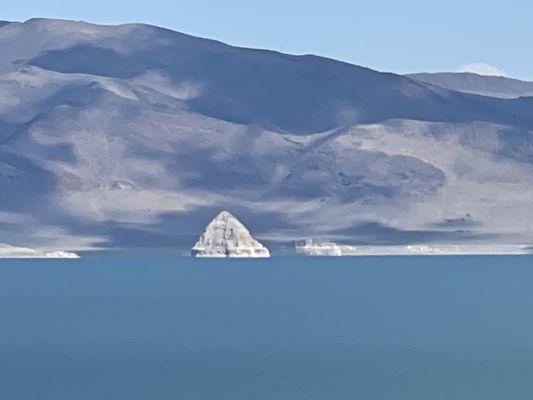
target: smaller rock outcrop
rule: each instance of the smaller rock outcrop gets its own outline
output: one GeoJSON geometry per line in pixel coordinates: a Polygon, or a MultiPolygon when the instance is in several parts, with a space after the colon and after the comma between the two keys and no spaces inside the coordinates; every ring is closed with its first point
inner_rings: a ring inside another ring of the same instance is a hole
{"type": "Polygon", "coordinates": [[[224,257],[247,258],[265,258],[270,257],[269,250],[256,240],[252,236],[246,227],[235,217],[227,211],[221,211],[207,226],[199,239],[192,249],[192,257],[224,257]]]}
{"type": "Polygon", "coordinates": [[[295,245],[297,253],[310,256],[325,256],[332,257],[345,256],[349,256],[358,255],[359,249],[355,247],[348,245],[334,243],[332,242],[314,239],[308,239],[301,243],[297,243],[295,245]]]}

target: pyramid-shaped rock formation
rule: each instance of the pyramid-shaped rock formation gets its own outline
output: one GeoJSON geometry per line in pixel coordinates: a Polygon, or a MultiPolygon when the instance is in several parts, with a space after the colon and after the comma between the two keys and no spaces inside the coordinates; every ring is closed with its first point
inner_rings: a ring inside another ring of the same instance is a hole
{"type": "Polygon", "coordinates": [[[252,258],[261,258],[270,257],[269,250],[256,240],[252,236],[246,227],[235,217],[227,211],[222,211],[209,223],[199,239],[192,249],[192,255],[195,257],[229,257],[252,258]]]}

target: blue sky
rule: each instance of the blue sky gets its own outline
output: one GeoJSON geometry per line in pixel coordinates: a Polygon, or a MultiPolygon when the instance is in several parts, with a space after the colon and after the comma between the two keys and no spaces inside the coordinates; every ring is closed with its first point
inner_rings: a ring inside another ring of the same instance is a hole
{"type": "Polygon", "coordinates": [[[35,16],[84,20],[99,23],[145,22],[200,36],[213,38],[237,45],[266,48],[297,54],[312,53],[343,60],[381,70],[403,73],[425,71],[455,71],[468,64],[486,62],[509,76],[533,80],[533,53],[531,46],[533,35],[533,0],[490,1],[462,0],[433,1],[429,0],[382,1],[330,0],[326,1],[306,0],[271,0],[267,1],[225,0],[196,0],[182,1],[160,0],[141,1],[110,0],[74,1],[48,0],[9,0],[0,9],[0,20],[25,20],[35,16]]]}

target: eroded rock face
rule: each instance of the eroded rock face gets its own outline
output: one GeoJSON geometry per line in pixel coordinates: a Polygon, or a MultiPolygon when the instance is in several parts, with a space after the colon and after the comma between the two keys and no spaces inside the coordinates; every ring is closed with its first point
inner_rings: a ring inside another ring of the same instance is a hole
{"type": "Polygon", "coordinates": [[[192,257],[223,257],[246,258],[263,258],[270,257],[269,250],[256,240],[252,236],[246,227],[240,221],[227,211],[221,211],[207,226],[199,239],[192,249],[192,257]]]}

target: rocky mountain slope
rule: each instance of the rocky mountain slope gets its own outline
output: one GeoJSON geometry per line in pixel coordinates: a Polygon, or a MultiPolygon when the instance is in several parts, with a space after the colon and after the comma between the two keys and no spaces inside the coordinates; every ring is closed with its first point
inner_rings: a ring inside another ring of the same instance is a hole
{"type": "Polygon", "coordinates": [[[472,73],[423,73],[419,74],[412,74],[407,76],[422,82],[461,92],[504,98],[515,98],[533,96],[533,82],[522,81],[505,77],[491,76],[484,76],[472,73]]]}
{"type": "Polygon", "coordinates": [[[223,208],[237,213],[252,225],[258,238],[276,248],[310,236],[353,243],[388,244],[430,242],[530,242],[533,232],[530,201],[533,190],[533,98],[503,99],[457,92],[394,74],[380,72],[316,56],[292,56],[264,50],[244,49],[147,25],[98,26],[82,22],[37,19],[0,26],[0,234],[0,241],[32,247],[60,245],[63,249],[163,247],[190,249],[210,217],[223,208]]]}

